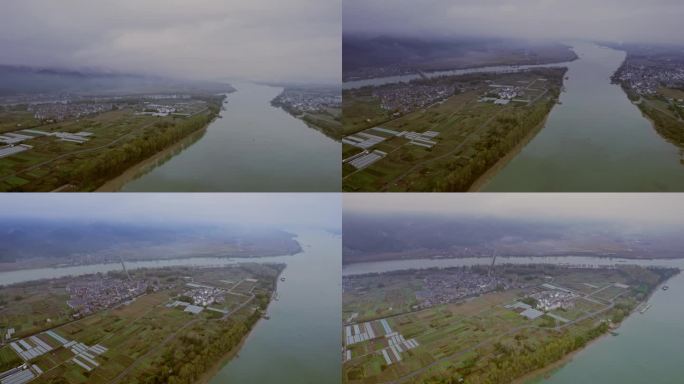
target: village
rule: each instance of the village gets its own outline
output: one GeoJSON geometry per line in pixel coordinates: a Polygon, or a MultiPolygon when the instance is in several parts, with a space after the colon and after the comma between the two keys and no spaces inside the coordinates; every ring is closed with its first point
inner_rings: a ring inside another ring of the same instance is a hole
{"type": "MultiPolygon", "coordinates": [[[[24,109],[31,114],[34,119],[46,123],[51,123],[88,117],[114,110],[130,109],[139,114],[147,114],[155,116],[165,116],[172,115],[182,117],[187,117],[204,110],[206,105],[203,101],[195,100],[191,94],[141,94],[108,96],[88,95],[67,94],[48,94],[22,95],[7,97],[0,97],[0,107],[9,110],[19,110],[24,109]]],[[[19,129],[24,125],[20,123],[15,127],[19,129]]]]}
{"type": "MultiPolygon", "coordinates": [[[[642,284],[650,291],[679,270],[673,269],[649,269],[632,266],[625,267],[575,266],[566,267],[537,264],[495,264],[495,258],[491,263],[469,266],[400,270],[343,276],[343,314],[342,341],[343,383],[375,382],[380,383],[400,382],[408,378],[424,378],[426,369],[436,372],[444,369],[433,363],[447,360],[465,364],[475,352],[479,358],[476,364],[487,364],[491,356],[522,353],[553,344],[566,337],[571,341],[584,332],[592,332],[595,338],[606,332],[616,337],[618,325],[631,311],[645,312],[649,307],[632,284],[642,284]],[[515,344],[516,351],[506,349],[515,344]]],[[[449,373],[457,372],[457,382],[465,382],[471,371],[445,369],[449,373]]]]}
{"type": "Polygon", "coordinates": [[[428,107],[451,96],[460,89],[456,84],[448,82],[446,83],[437,83],[431,82],[426,84],[416,83],[409,84],[401,83],[377,88],[372,95],[380,100],[381,108],[392,112],[394,116],[399,116],[419,109],[428,107]]]}
{"type": "Polygon", "coordinates": [[[458,301],[468,297],[476,296],[497,290],[504,290],[522,287],[522,284],[516,283],[505,277],[501,277],[490,273],[485,274],[469,269],[459,269],[447,272],[439,272],[426,276],[423,281],[422,289],[415,292],[418,303],[415,307],[417,309],[429,308],[434,306],[458,301]]]}
{"type": "Polygon", "coordinates": [[[104,309],[110,308],[120,304],[134,299],[143,294],[153,292],[159,290],[159,283],[157,280],[133,279],[121,279],[108,276],[100,277],[95,276],[74,280],[67,285],[66,289],[70,296],[67,304],[81,316],[88,315],[104,309]]]}
{"type": "Polygon", "coordinates": [[[633,58],[628,56],[628,58],[612,77],[612,81],[620,83],[638,95],[649,96],[656,95],[661,87],[672,88],[680,88],[684,87],[684,59],[676,60],[658,60],[656,59],[642,60],[638,58],[633,58]]]}
{"type": "Polygon", "coordinates": [[[329,108],[337,109],[341,108],[342,98],[340,91],[334,87],[326,88],[286,87],[283,92],[273,99],[272,104],[276,106],[281,106],[289,112],[298,115],[307,112],[311,113],[324,112],[329,108]]]}
{"type": "Polygon", "coordinates": [[[137,364],[147,353],[159,355],[165,350],[159,348],[158,340],[183,335],[187,326],[201,321],[201,328],[211,333],[227,326],[233,327],[243,323],[254,326],[254,319],[267,318],[266,306],[275,295],[276,282],[284,264],[238,264],[225,267],[200,268],[196,267],[175,267],[155,269],[127,270],[122,261],[122,270],[79,276],[71,276],[43,280],[34,284],[1,287],[0,298],[10,292],[23,292],[11,303],[0,306],[0,314],[6,322],[0,329],[0,384],[23,384],[31,381],[48,382],[53,378],[66,375],[71,378],[68,382],[109,382],[119,376],[138,369],[137,364]],[[30,322],[21,321],[26,318],[17,306],[29,305],[41,308],[40,312],[36,310],[30,322]],[[104,375],[104,379],[93,381],[94,375],[104,375]],[[230,318],[232,322],[217,321],[230,318]]]}

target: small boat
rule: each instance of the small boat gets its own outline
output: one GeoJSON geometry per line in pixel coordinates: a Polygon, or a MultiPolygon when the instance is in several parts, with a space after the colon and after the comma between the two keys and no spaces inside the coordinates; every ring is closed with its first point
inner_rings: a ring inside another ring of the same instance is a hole
{"type": "Polygon", "coordinates": [[[662,291],[663,290],[665,291],[669,289],[669,286],[665,285],[662,287],[662,291]]]}
{"type": "Polygon", "coordinates": [[[281,277],[280,280],[284,282],[285,281],[285,277],[281,277]]]}
{"type": "Polygon", "coordinates": [[[612,331],[610,332],[612,336],[619,336],[619,333],[614,331],[612,331]]]}

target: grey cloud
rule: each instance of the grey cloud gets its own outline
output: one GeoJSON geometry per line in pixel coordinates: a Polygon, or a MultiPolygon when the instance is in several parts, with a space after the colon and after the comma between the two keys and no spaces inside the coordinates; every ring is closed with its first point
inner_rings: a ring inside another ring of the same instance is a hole
{"type": "Polygon", "coordinates": [[[101,220],[123,222],[158,222],[240,224],[279,226],[284,228],[307,227],[315,227],[325,229],[335,229],[341,226],[341,198],[339,194],[329,193],[311,193],[303,194],[281,193],[173,193],[149,194],[143,193],[107,194],[6,194],[0,198],[0,221],[15,218],[101,220]]]}
{"type": "Polygon", "coordinates": [[[598,193],[594,194],[574,193],[535,193],[483,194],[423,193],[419,194],[404,193],[400,194],[345,194],[343,198],[344,212],[389,213],[418,213],[444,215],[471,215],[510,218],[521,218],[567,220],[590,220],[605,221],[635,225],[660,225],[681,227],[684,223],[684,194],[660,194],[598,193]]]}
{"type": "Polygon", "coordinates": [[[343,32],[379,34],[420,35],[484,35],[488,36],[545,39],[585,39],[638,42],[681,43],[684,15],[684,2],[677,0],[656,0],[650,1],[628,0],[433,0],[414,1],[401,0],[343,0],[343,32]]]}
{"type": "Polygon", "coordinates": [[[341,70],[341,29],[340,0],[252,0],[248,1],[236,0],[136,0],[99,1],[81,0],[19,0],[4,2],[0,20],[0,46],[3,64],[97,68],[161,74],[192,78],[239,78],[266,81],[339,82],[341,70]]]}

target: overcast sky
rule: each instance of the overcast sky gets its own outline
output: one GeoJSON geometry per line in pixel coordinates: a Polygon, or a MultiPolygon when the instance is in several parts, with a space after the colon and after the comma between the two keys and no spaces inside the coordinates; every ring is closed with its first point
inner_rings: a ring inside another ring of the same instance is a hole
{"type": "Polygon", "coordinates": [[[101,220],[136,223],[145,222],[211,223],[252,224],[274,226],[284,229],[300,227],[312,227],[324,229],[339,229],[341,225],[341,199],[339,194],[331,193],[304,193],[298,194],[276,193],[194,193],[186,194],[178,193],[158,194],[136,193],[92,194],[40,194],[4,194],[0,200],[0,220],[6,220],[10,217],[101,220]]]}
{"type": "Polygon", "coordinates": [[[343,0],[343,26],[345,32],[361,32],[375,34],[396,34],[413,36],[440,35],[482,35],[527,38],[549,38],[554,39],[581,38],[616,41],[663,42],[683,43],[684,27],[684,1],[678,0],[463,0],[343,0]]]}
{"type": "Polygon", "coordinates": [[[659,225],[684,225],[684,194],[633,194],[621,193],[617,194],[603,193],[590,194],[562,193],[531,194],[527,193],[497,194],[462,194],[448,193],[437,194],[429,193],[411,194],[407,193],[357,194],[344,194],[343,199],[344,212],[389,213],[418,213],[476,215],[507,218],[558,219],[587,219],[630,224],[659,225]]]}
{"type": "Polygon", "coordinates": [[[263,81],[339,82],[341,71],[341,29],[340,0],[84,0],[3,0],[0,9],[0,64],[108,69],[127,72],[159,73],[187,78],[238,78],[263,81]]]}

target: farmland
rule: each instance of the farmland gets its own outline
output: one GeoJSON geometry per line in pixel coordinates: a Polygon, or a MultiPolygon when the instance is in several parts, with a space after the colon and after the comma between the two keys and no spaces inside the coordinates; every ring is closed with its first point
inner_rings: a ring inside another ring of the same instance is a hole
{"type": "Polygon", "coordinates": [[[646,301],[651,291],[678,271],[671,269],[651,269],[627,266],[616,268],[575,268],[534,265],[476,267],[399,271],[368,275],[348,276],[344,278],[343,309],[344,326],[343,383],[506,383],[543,367],[582,347],[591,340],[615,328],[628,314],[646,301]],[[493,287],[483,291],[481,284],[467,284],[475,280],[495,279],[493,287]],[[450,299],[436,302],[433,297],[445,297],[459,293],[450,299]],[[460,277],[450,280],[454,274],[460,277]]]}
{"type": "Polygon", "coordinates": [[[128,98],[80,100],[69,103],[49,103],[33,105],[22,104],[0,107],[0,140],[5,142],[0,144],[0,191],[91,191],[133,166],[203,127],[218,114],[223,96],[197,95],[187,99],[155,99],[154,103],[139,96],[132,96],[128,98]]]}
{"type": "Polygon", "coordinates": [[[483,174],[532,137],[541,129],[547,115],[556,103],[561,90],[565,68],[548,68],[501,74],[487,73],[422,79],[411,82],[347,90],[343,94],[343,190],[349,191],[464,191],[469,189],[483,174]]]}
{"type": "MultiPolygon", "coordinates": [[[[70,308],[72,314],[62,323],[30,328],[18,326],[14,318],[3,316],[0,328],[18,327],[19,332],[0,349],[0,361],[4,371],[25,361],[30,361],[35,383],[143,383],[160,382],[191,383],[236,348],[265,310],[275,289],[277,278],[284,267],[280,264],[241,263],[231,267],[213,268],[196,268],[184,267],[134,270],[128,275],[121,273],[109,273],[106,278],[123,281],[145,281],[149,283],[144,293],[88,315],[83,315],[79,307],[70,308]],[[24,355],[20,360],[15,350],[23,351],[28,347],[37,347],[30,355],[24,355]]],[[[35,292],[33,301],[60,307],[67,305],[59,296],[35,292]]],[[[48,280],[39,283],[54,290],[58,283],[48,280]]],[[[1,313],[20,305],[8,302],[1,313]]],[[[16,290],[16,286],[3,287],[1,293],[16,290]]],[[[73,278],[88,283],[89,276],[73,278]]],[[[33,313],[34,322],[41,317],[41,312],[33,313]]],[[[63,284],[69,279],[58,279],[63,284]]],[[[43,320],[49,313],[42,313],[43,320]]]]}

